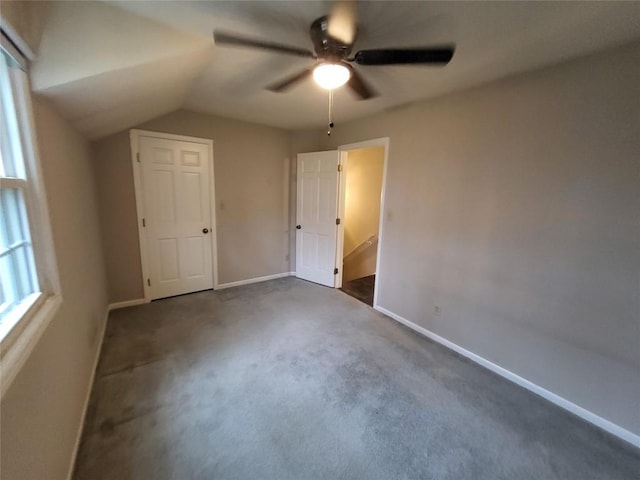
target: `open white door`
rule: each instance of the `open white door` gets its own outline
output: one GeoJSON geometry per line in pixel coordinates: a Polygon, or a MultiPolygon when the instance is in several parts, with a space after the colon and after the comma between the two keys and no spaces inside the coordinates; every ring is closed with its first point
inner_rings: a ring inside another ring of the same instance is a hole
{"type": "Polygon", "coordinates": [[[149,277],[147,281],[151,300],[213,288],[212,269],[212,235],[210,189],[210,149],[206,143],[197,143],[145,136],[139,138],[139,159],[142,169],[142,182],[144,209],[144,231],[146,238],[149,277]]]}
{"type": "Polygon", "coordinates": [[[337,246],[337,221],[338,169],[340,151],[327,151],[299,154],[297,160],[296,271],[297,277],[334,288],[336,276],[334,272],[337,246]]]}

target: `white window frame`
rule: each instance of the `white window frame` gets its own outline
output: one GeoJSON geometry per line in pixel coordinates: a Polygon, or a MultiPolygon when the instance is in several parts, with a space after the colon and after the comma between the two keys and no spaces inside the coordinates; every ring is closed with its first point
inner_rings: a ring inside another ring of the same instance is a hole
{"type": "Polygon", "coordinates": [[[5,322],[13,326],[10,331],[0,338],[0,398],[3,396],[29,357],[40,338],[62,304],[62,295],[50,223],[49,211],[37,144],[36,133],[28,74],[26,70],[26,60],[2,32],[2,47],[20,66],[23,71],[10,69],[14,104],[20,127],[20,145],[22,149],[26,179],[0,178],[0,187],[19,187],[23,193],[29,221],[29,227],[40,291],[31,295],[9,313],[5,322]]]}

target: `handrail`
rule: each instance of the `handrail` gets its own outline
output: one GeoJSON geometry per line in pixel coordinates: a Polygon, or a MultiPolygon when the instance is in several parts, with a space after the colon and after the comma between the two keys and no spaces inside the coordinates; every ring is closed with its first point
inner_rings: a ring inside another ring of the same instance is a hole
{"type": "Polygon", "coordinates": [[[343,262],[347,262],[353,258],[360,255],[373,246],[377,245],[378,241],[378,238],[376,234],[372,235],[366,240],[361,243],[349,252],[343,257],[343,262]]]}

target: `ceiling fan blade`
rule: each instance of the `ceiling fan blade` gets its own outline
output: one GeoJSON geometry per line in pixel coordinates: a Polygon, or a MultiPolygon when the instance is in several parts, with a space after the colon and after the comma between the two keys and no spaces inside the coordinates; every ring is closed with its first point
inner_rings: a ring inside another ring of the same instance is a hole
{"type": "Polygon", "coordinates": [[[347,65],[350,70],[351,74],[350,78],[347,83],[347,86],[358,96],[360,100],[364,100],[372,98],[378,95],[373,89],[373,88],[367,85],[360,74],[352,67],[349,65],[347,65]]]}
{"type": "Polygon", "coordinates": [[[353,45],[356,35],[356,2],[352,0],[342,0],[335,2],[329,17],[328,26],[328,32],[330,36],[340,41],[346,45],[353,45]]]}
{"type": "Polygon", "coordinates": [[[415,64],[438,64],[445,65],[452,59],[455,49],[453,46],[442,46],[444,47],[426,48],[386,49],[379,49],[363,50],[356,53],[354,60],[357,64],[366,66],[373,65],[415,64]]]}
{"type": "Polygon", "coordinates": [[[289,88],[295,84],[311,76],[313,69],[309,68],[276,83],[270,85],[266,87],[266,89],[275,92],[282,92],[289,88]]]}
{"type": "Polygon", "coordinates": [[[213,33],[215,44],[220,46],[243,47],[267,50],[287,54],[311,58],[316,58],[315,54],[309,50],[256,39],[238,36],[234,34],[217,31],[213,33]]]}

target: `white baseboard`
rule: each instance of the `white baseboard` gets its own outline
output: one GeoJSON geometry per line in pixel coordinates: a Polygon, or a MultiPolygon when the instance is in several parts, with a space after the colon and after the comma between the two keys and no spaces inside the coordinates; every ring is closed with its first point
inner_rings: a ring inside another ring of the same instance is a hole
{"type": "Polygon", "coordinates": [[[216,287],[216,290],[218,290],[245,285],[262,282],[279,278],[287,277],[296,274],[293,272],[284,272],[282,273],[259,277],[243,280],[221,284],[216,287]]]}
{"type": "Polygon", "coordinates": [[[430,339],[450,349],[526,389],[536,394],[570,412],[621,439],[635,446],[640,448],[640,435],[637,435],[610,421],[601,417],[590,411],[504,368],[418,325],[376,304],[375,309],[430,339]]]}
{"type": "Polygon", "coordinates": [[[123,308],[140,305],[144,304],[149,302],[146,299],[142,298],[141,299],[137,299],[113,303],[108,305],[108,311],[111,311],[117,309],[123,308]]]}
{"type": "MultiPolygon", "coordinates": [[[[226,283],[217,285],[213,290],[219,290],[248,284],[257,283],[279,278],[290,276],[295,276],[297,272],[284,272],[282,273],[276,274],[233,282],[226,283]]],[[[125,301],[112,303],[108,305],[108,310],[110,311],[123,308],[145,304],[150,302],[144,298],[125,301]]]]}
{"type": "Polygon", "coordinates": [[[98,364],[104,340],[110,307],[109,305],[106,310],[100,335],[93,364],[83,408],[77,434],[68,471],[67,480],[72,480],[80,444],[82,438],[83,430],[91,396],[98,364]]]}

